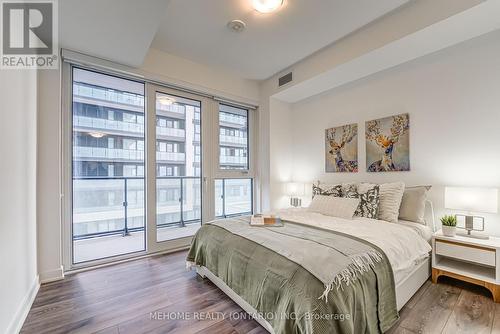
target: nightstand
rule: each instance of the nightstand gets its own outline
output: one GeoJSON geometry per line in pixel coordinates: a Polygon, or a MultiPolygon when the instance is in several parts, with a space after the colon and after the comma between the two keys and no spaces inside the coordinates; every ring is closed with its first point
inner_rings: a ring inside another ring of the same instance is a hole
{"type": "Polygon", "coordinates": [[[500,302],[500,239],[492,237],[487,240],[475,239],[461,236],[451,237],[444,236],[440,230],[434,234],[432,241],[432,282],[436,283],[439,276],[443,275],[471,283],[483,286],[490,290],[495,302],[500,302]]]}

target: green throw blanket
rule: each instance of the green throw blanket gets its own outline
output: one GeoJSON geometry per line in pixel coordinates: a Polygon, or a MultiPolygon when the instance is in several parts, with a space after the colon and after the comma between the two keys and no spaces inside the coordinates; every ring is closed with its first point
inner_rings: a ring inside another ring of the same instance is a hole
{"type": "Polygon", "coordinates": [[[358,238],[338,232],[286,221],[283,227],[253,227],[249,225],[249,217],[213,221],[203,225],[194,238],[187,258],[188,264],[206,267],[253,307],[270,323],[276,333],[378,333],[387,331],[398,319],[393,272],[387,257],[378,247],[358,238]]]}

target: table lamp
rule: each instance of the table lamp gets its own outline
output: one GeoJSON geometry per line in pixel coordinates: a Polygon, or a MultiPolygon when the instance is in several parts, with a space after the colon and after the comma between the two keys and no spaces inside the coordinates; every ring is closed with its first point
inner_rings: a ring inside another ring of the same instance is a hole
{"type": "Polygon", "coordinates": [[[475,216],[471,213],[497,213],[498,209],[498,189],[492,188],[474,188],[452,187],[445,187],[445,209],[457,210],[466,212],[465,215],[456,214],[457,218],[461,216],[465,218],[465,229],[467,232],[466,236],[478,238],[488,239],[488,236],[475,235],[471,233],[473,230],[478,231],[484,231],[484,217],[480,216],[475,216]],[[482,230],[474,229],[474,219],[480,220],[482,223],[482,230]]]}
{"type": "Polygon", "coordinates": [[[294,182],[290,182],[286,184],[286,192],[289,197],[290,195],[290,205],[294,207],[298,207],[301,206],[301,200],[298,196],[304,196],[305,194],[305,185],[301,183],[294,182]]]}

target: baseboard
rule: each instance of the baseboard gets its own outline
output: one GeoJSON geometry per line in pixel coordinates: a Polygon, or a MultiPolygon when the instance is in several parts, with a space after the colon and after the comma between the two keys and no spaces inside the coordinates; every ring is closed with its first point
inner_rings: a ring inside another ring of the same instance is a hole
{"type": "Polygon", "coordinates": [[[60,266],[62,267],[53,270],[47,271],[40,273],[40,283],[42,284],[60,280],[64,278],[64,273],[63,266],[60,266]]]}
{"type": "Polygon", "coordinates": [[[29,312],[34,301],[40,286],[39,280],[39,276],[37,275],[31,285],[28,291],[19,307],[16,312],[13,319],[7,329],[6,334],[15,334],[19,333],[29,312]]]}

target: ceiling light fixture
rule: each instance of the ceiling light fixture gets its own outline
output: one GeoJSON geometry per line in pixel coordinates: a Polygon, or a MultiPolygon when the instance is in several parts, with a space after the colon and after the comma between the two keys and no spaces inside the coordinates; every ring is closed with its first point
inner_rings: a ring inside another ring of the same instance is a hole
{"type": "Polygon", "coordinates": [[[158,95],[157,100],[160,104],[165,106],[167,105],[171,105],[176,102],[175,101],[174,99],[167,96],[159,96],[158,95]]]}
{"type": "Polygon", "coordinates": [[[283,5],[283,0],[252,0],[252,2],[254,9],[262,13],[270,13],[277,10],[278,9],[283,5]]]}
{"type": "Polygon", "coordinates": [[[227,26],[231,31],[236,32],[241,32],[245,29],[246,25],[243,21],[234,19],[236,20],[229,21],[227,25],[227,26]]]}
{"type": "Polygon", "coordinates": [[[89,132],[89,135],[94,138],[101,138],[105,136],[105,134],[100,132],[89,132]]]}

